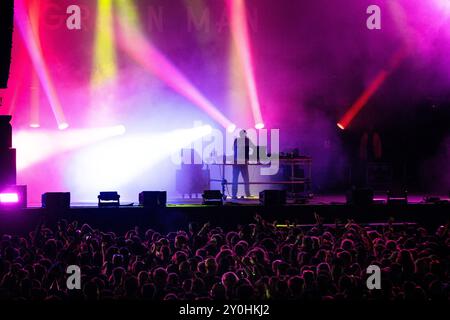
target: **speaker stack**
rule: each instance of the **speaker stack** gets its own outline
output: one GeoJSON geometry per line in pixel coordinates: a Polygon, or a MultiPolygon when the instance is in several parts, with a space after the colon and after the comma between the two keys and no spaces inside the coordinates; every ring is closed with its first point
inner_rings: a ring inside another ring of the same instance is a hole
{"type": "Polygon", "coordinates": [[[1,31],[0,40],[0,88],[7,88],[8,81],[10,69],[11,57],[13,26],[14,4],[14,0],[0,0],[0,33],[1,31]]]}
{"type": "Polygon", "coordinates": [[[10,124],[12,116],[0,116],[0,187],[4,187],[14,185],[16,185],[16,150],[12,148],[12,128],[10,124]]]}
{"type": "Polygon", "coordinates": [[[27,207],[27,186],[18,186],[16,182],[16,150],[12,146],[12,128],[10,123],[12,116],[1,115],[0,118],[0,209],[6,205],[9,207],[27,207]]]}

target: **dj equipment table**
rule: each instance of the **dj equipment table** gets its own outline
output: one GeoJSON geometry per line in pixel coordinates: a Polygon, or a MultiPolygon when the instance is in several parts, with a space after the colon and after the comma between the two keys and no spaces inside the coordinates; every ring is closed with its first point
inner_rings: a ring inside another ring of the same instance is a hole
{"type": "MultiPolygon", "coordinates": [[[[247,184],[252,185],[286,185],[288,194],[292,197],[298,196],[300,193],[302,196],[311,194],[312,190],[312,157],[303,157],[289,158],[283,158],[279,159],[279,163],[280,167],[289,168],[289,174],[284,180],[262,181],[252,181],[247,184]],[[297,185],[304,185],[304,189],[303,192],[296,192],[295,187],[297,185]],[[303,174],[299,174],[300,171],[303,174]]],[[[221,178],[210,178],[210,182],[220,182],[222,187],[222,193],[225,198],[225,190],[227,185],[231,185],[234,183],[226,181],[226,166],[232,167],[236,164],[223,161],[226,163],[214,163],[206,165],[209,171],[210,166],[219,166],[221,170],[221,178]]],[[[253,163],[249,162],[248,165],[251,166],[269,167],[271,164],[253,163]]],[[[244,182],[238,182],[239,186],[247,183],[244,182]]]]}

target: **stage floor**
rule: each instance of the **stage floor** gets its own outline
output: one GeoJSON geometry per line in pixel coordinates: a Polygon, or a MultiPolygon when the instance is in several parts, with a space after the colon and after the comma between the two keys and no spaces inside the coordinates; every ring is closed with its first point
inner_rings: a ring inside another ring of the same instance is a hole
{"type": "MultiPolygon", "coordinates": [[[[299,206],[311,205],[309,206],[330,205],[346,205],[346,196],[342,194],[327,194],[325,195],[315,195],[304,203],[297,202],[293,200],[288,200],[287,205],[299,206]]],[[[195,206],[202,205],[202,198],[195,197],[197,198],[169,198],[167,202],[167,207],[188,206],[195,206]]],[[[450,201],[449,197],[444,195],[430,194],[412,194],[408,196],[408,203],[412,205],[415,204],[425,204],[425,197],[437,197],[444,201],[450,201]]],[[[255,197],[234,199],[229,198],[223,203],[226,205],[233,206],[231,205],[243,206],[247,205],[252,206],[260,205],[259,199],[256,195],[255,197]]],[[[78,208],[86,207],[90,208],[97,207],[97,202],[76,202],[71,203],[71,207],[78,208]]],[[[387,204],[387,194],[375,194],[374,199],[374,204],[387,204]]],[[[121,206],[132,207],[139,207],[139,202],[125,201],[121,202],[121,206]]],[[[27,208],[40,208],[42,204],[38,203],[30,203],[27,208]]]]}
{"type": "Polygon", "coordinates": [[[190,222],[204,223],[209,222],[213,225],[225,228],[236,228],[236,225],[254,223],[255,214],[259,214],[268,221],[284,224],[291,223],[299,225],[314,224],[316,212],[322,217],[322,221],[327,224],[340,223],[346,223],[347,219],[352,219],[359,223],[385,223],[389,221],[394,221],[398,223],[417,223],[432,228],[450,222],[450,206],[448,197],[440,196],[441,201],[437,203],[428,203],[423,200],[427,196],[437,197],[435,194],[416,194],[408,196],[408,204],[387,204],[386,195],[376,195],[374,203],[369,206],[356,206],[346,204],[345,195],[317,195],[304,204],[292,203],[282,206],[262,206],[257,198],[233,200],[226,201],[223,206],[201,205],[202,199],[170,199],[166,207],[162,208],[151,208],[139,206],[135,203],[122,202],[120,207],[107,207],[99,208],[95,202],[73,203],[69,209],[45,209],[36,204],[25,209],[18,209],[0,210],[0,233],[19,233],[32,231],[43,218],[49,225],[54,224],[61,219],[83,223],[88,223],[103,230],[118,231],[125,231],[139,225],[142,229],[150,228],[163,232],[186,229],[190,222]]]}

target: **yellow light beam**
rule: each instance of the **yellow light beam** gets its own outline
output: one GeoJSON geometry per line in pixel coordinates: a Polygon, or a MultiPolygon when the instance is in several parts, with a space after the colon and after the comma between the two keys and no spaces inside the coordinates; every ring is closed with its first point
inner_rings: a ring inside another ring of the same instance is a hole
{"type": "Polygon", "coordinates": [[[117,73],[116,56],[114,32],[113,5],[113,0],[97,0],[97,13],[96,28],[94,50],[93,70],[92,71],[91,83],[94,88],[100,86],[106,81],[113,79],[117,73]]]}

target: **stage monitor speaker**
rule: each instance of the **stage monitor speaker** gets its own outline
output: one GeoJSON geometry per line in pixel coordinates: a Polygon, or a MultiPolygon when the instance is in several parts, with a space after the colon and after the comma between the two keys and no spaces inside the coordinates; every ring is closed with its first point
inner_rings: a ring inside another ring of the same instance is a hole
{"type": "Polygon", "coordinates": [[[223,195],[220,190],[205,190],[202,195],[204,205],[223,205],[223,195]]]}
{"type": "Polygon", "coordinates": [[[0,118],[0,187],[4,187],[10,185],[16,185],[16,150],[12,148],[12,127],[10,123],[12,117],[8,115],[1,115],[0,118]]]}
{"type": "Polygon", "coordinates": [[[4,150],[0,149],[0,186],[16,185],[16,149],[8,149],[4,150]]]}
{"type": "Polygon", "coordinates": [[[166,207],[167,199],[167,192],[165,191],[144,191],[139,194],[139,204],[144,207],[157,208],[162,208],[166,207]]]}
{"type": "Polygon", "coordinates": [[[1,34],[0,39],[0,88],[7,88],[10,70],[11,60],[12,41],[13,29],[14,4],[14,0],[0,0],[0,30],[1,34]]]}
{"type": "Polygon", "coordinates": [[[282,206],[286,204],[286,191],[284,190],[265,190],[261,192],[260,191],[259,197],[260,203],[265,206],[282,206]]]}
{"type": "Polygon", "coordinates": [[[12,119],[12,115],[0,115],[0,150],[6,150],[12,148],[12,127],[10,123],[12,119]]]}
{"type": "Polygon", "coordinates": [[[70,208],[70,204],[71,196],[69,192],[48,192],[41,195],[42,208],[57,209],[68,209],[70,208]]]}
{"type": "Polygon", "coordinates": [[[346,196],[347,204],[351,205],[362,206],[368,206],[372,204],[373,204],[374,196],[374,192],[372,189],[368,188],[356,188],[349,191],[348,192],[346,196]]]}

